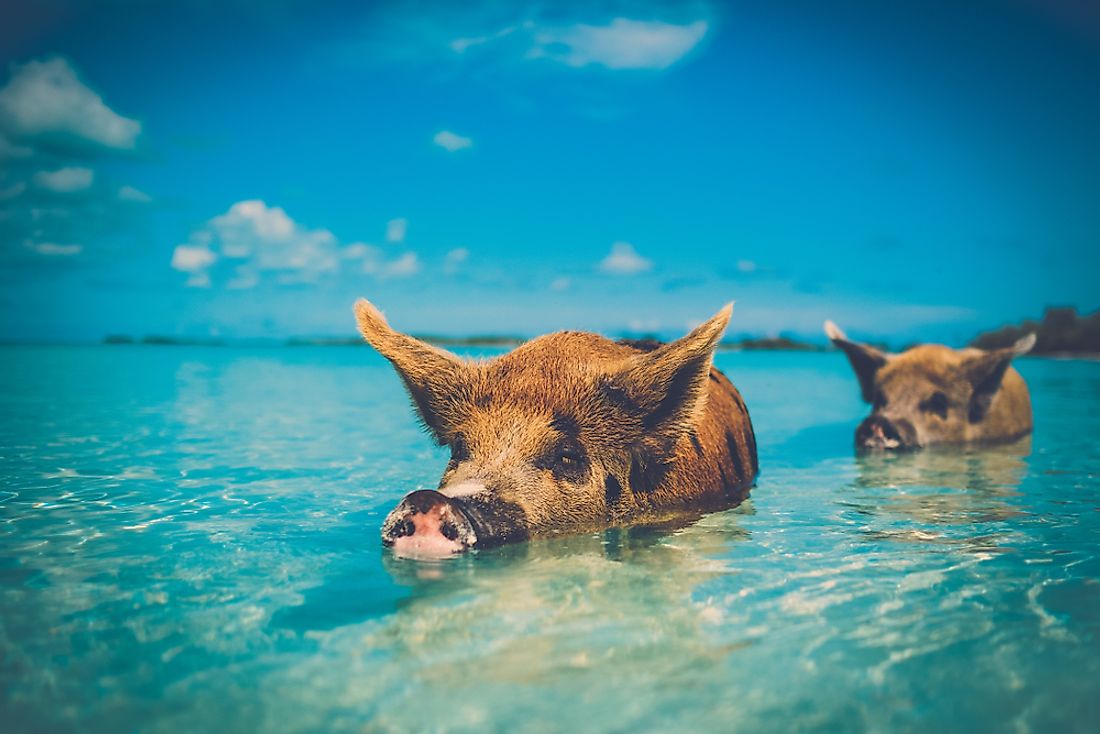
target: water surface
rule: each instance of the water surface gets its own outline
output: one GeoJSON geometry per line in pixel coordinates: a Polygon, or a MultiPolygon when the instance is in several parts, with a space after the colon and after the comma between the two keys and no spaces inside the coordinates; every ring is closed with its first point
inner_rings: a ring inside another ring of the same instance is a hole
{"type": "Polygon", "coordinates": [[[407,490],[435,486],[447,458],[419,430],[389,365],[367,348],[259,348],[119,347],[7,347],[0,350],[0,715],[5,731],[167,732],[612,731],[1093,731],[1100,718],[1100,450],[1100,363],[1020,359],[1036,408],[1035,437],[1005,447],[856,458],[850,437],[864,410],[844,358],[837,354],[733,353],[716,360],[745,394],[756,428],[763,472],[749,503],[678,528],[636,528],[541,540],[433,564],[393,558],[377,541],[383,515],[407,490]]]}

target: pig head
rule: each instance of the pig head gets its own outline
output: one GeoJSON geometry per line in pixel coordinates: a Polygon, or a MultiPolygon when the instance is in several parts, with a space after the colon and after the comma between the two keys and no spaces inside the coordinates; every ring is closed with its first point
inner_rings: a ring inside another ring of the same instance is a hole
{"type": "Polygon", "coordinates": [[[938,345],[919,345],[898,354],[889,354],[868,345],[852,341],[831,321],[825,321],[825,334],[847,356],[858,379],[863,399],[872,405],[871,415],[856,429],[856,446],[862,449],[909,449],[938,444],[960,444],[974,442],[1004,442],[1022,437],[1032,431],[1032,412],[1028,389],[1023,379],[1011,365],[1012,358],[1029,352],[1036,340],[1033,334],[1021,339],[1011,347],[988,351],[970,348],[957,350],[938,345]]]}
{"type": "Polygon", "coordinates": [[[668,344],[617,342],[586,332],[560,332],[537,338],[504,355],[485,361],[469,361],[392,329],[378,309],[364,299],[354,307],[363,337],[395,367],[423,424],[437,443],[450,448],[451,457],[436,490],[420,490],[407,495],[383,522],[382,542],[406,554],[439,556],[521,540],[537,534],[573,532],[671,515],[681,511],[730,507],[745,498],[758,473],[756,446],[748,411],[738,391],[712,364],[713,351],[731,316],[731,304],[683,338],[668,344]]]}

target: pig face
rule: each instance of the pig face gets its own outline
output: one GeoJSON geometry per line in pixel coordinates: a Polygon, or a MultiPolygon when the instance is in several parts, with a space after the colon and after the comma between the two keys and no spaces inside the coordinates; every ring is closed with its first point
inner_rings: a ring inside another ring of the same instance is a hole
{"type": "Polygon", "coordinates": [[[1034,334],[1024,338],[1010,348],[988,351],[974,349],[954,350],[938,345],[920,345],[899,354],[888,354],[868,345],[849,340],[835,324],[827,320],[824,330],[832,342],[846,354],[858,379],[863,399],[872,405],[872,413],[856,430],[856,446],[861,449],[911,449],[936,444],[957,444],[969,442],[1012,440],[1030,432],[1032,424],[1030,401],[1023,379],[1010,365],[1013,358],[1030,350],[1034,344],[1034,334]]]}
{"type": "Polygon", "coordinates": [[[567,531],[600,526],[631,515],[636,508],[631,483],[645,476],[658,483],[671,461],[677,442],[690,429],[704,402],[714,347],[730,318],[731,305],[680,340],[645,352],[589,333],[563,332],[540,337],[503,356],[483,362],[471,362],[392,329],[374,305],[360,299],[355,308],[361,334],[396,368],[425,427],[439,444],[450,448],[451,456],[437,490],[421,490],[408,495],[387,518],[382,527],[383,542],[409,554],[437,556],[524,539],[536,533],[567,531]]]}

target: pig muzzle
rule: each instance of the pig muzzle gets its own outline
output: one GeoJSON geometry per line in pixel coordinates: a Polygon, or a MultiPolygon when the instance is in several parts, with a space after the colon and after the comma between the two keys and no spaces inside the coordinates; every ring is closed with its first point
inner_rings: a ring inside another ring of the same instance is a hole
{"type": "Polygon", "coordinates": [[[457,501],[434,490],[419,490],[408,495],[387,517],[382,526],[382,537],[384,545],[391,546],[397,554],[417,557],[440,558],[463,552],[477,545],[478,536],[471,518],[457,501]]]}
{"type": "Polygon", "coordinates": [[[893,421],[881,415],[872,414],[859,425],[856,432],[856,445],[858,449],[885,450],[901,450],[917,448],[918,444],[915,430],[909,422],[904,420],[893,421]]]}

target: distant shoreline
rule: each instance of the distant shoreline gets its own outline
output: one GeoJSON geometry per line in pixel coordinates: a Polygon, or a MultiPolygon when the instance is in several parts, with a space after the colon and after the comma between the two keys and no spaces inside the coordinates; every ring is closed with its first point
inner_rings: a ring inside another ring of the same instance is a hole
{"type": "MultiPolygon", "coordinates": [[[[0,341],[0,347],[98,347],[102,346],[215,348],[222,349],[272,349],[312,347],[366,347],[366,343],[358,339],[289,339],[283,340],[245,339],[239,340],[172,338],[156,337],[152,338],[102,339],[98,341],[24,341],[20,340],[0,341]]],[[[742,352],[768,352],[827,353],[839,351],[831,346],[797,342],[796,346],[770,339],[748,339],[719,343],[716,351],[725,353],[742,352]]],[[[485,340],[466,338],[448,338],[437,340],[424,340],[437,346],[455,348],[508,348],[517,346],[529,340],[496,338],[485,340]]],[[[1059,351],[1055,352],[1033,352],[1023,357],[1059,360],[1079,360],[1100,362],[1100,351],[1059,351]]]]}
{"type": "MultiPolygon", "coordinates": [[[[108,335],[100,342],[105,345],[142,346],[191,346],[214,347],[255,346],[284,347],[348,347],[361,346],[366,343],[359,337],[294,337],[283,340],[240,340],[208,339],[151,335],[138,338],[122,335],[108,335]]],[[[828,346],[795,340],[787,337],[749,337],[737,340],[720,342],[717,347],[718,351],[779,351],[822,352],[830,350],[828,346]]],[[[436,335],[412,335],[433,345],[445,347],[516,347],[530,339],[511,335],[478,335],[466,337],[456,337],[436,335]]],[[[627,340],[639,340],[632,337],[621,337],[627,340]]],[[[647,336],[640,340],[653,340],[647,336]]]]}
{"type": "MultiPolygon", "coordinates": [[[[994,349],[1008,347],[1021,337],[1034,332],[1038,338],[1031,355],[1062,359],[1082,359],[1100,362],[1100,311],[1083,316],[1071,307],[1053,307],[1046,309],[1041,320],[1027,320],[1018,325],[1011,325],[980,333],[968,344],[983,349],[994,349]]],[[[139,337],[123,334],[109,334],[100,343],[111,345],[228,347],[340,347],[362,346],[364,342],[359,336],[319,337],[296,336],[285,339],[235,339],[183,337],[154,334],[139,337]]],[[[748,351],[815,352],[831,351],[833,346],[782,335],[777,337],[743,336],[718,343],[717,350],[724,352],[748,351]]],[[[417,338],[439,347],[512,348],[527,342],[528,338],[513,334],[476,334],[465,336],[453,336],[438,334],[412,334],[417,338]]],[[[614,338],[630,341],[661,341],[655,334],[625,334],[614,338]]]]}

